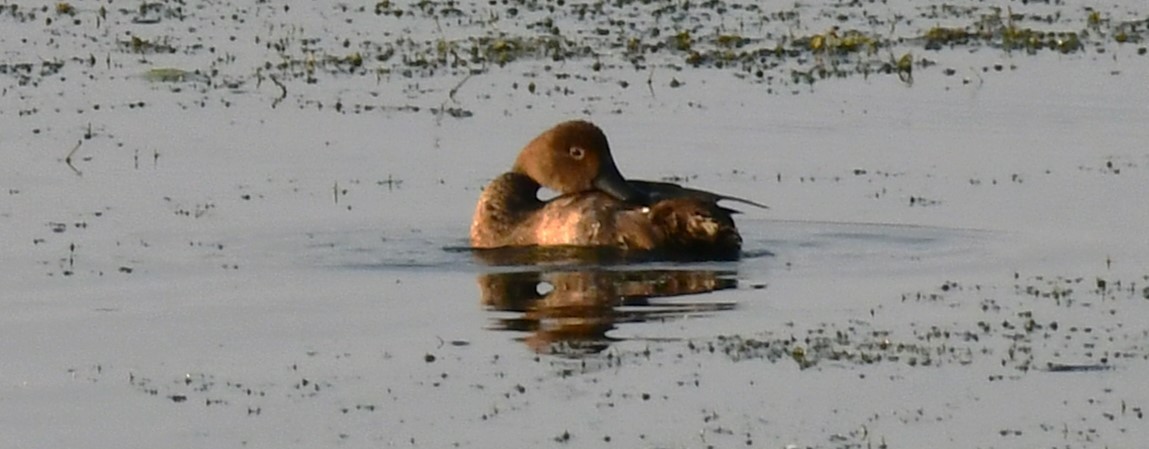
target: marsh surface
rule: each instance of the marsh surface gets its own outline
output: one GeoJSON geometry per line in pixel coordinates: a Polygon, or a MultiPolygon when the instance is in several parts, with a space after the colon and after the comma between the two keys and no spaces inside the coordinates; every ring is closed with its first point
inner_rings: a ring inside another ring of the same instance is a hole
{"type": "Polygon", "coordinates": [[[1149,154],[1146,5],[1130,0],[1091,10],[1082,2],[1009,2],[1000,9],[969,1],[931,8],[894,0],[884,3],[803,2],[798,6],[724,2],[381,2],[361,5],[302,2],[149,2],[129,7],[78,3],[0,5],[0,418],[2,447],[828,447],[1132,447],[1149,440],[1143,416],[1149,360],[1149,154]],[[735,217],[747,243],[740,262],[681,264],[489,266],[462,249],[475,199],[485,182],[508,167],[522,144],[555,122],[586,117],[604,127],[624,176],[668,180],[768,203],[735,217]]]}

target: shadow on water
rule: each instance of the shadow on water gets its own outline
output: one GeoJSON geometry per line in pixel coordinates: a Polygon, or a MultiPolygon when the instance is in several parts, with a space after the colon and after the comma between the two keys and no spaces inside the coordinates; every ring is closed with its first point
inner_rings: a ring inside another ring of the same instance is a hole
{"type": "Polygon", "coordinates": [[[474,251],[475,257],[495,270],[477,276],[481,304],[490,310],[511,314],[493,319],[492,329],[525,333],[520,340],[537,352],[574,357],[601,352],[618,339],[609,335],[620,324],[700,317],[735,309],[737,303],[703,298],[702,294],[737,288],[736,265],[728,262],[704,262],[692,264],[654,263],[645,256],[638,258],[582,248],[536,248],[492,251],[474,251]]]}

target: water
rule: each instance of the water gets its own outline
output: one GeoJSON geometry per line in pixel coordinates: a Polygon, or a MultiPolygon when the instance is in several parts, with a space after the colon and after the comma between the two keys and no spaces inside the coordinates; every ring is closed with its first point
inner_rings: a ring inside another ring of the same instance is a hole
{"type": "Polygon", "coordinates": [[[938,10],[908,2],[856,6],[816,3],[774,8],[718,3],[603,4],[604,12],[574,4],[401,4],[362,7],[310,3],[185,5],[160,1],[144,11],[74,4],[75,14],[23,5],[0,9],[0,311],[0,447],[506,446],[625,447],[1130,446],[1145,440],[1146,309],[1149,154],[1143,149],[1149,117],[1143,5],[1132,2],[1101,7],[1096,22],[1081,5],[1011,4],[1012,17],[986,36],[927,52],[918,38],[936,25],[973,30],[1003,13],[976,3],[938,10]],[[745,240],[744,257],[737,262],[689,263],[491,265],[465,248],[467,227],[481,186],[509,166],[524,143],[555,122],[585,117],[605,128],[622,173],[637,179],[668,179],[769,204],[735,217],[745,240]],[[1086,43],[1073,52],[1002,46],[1009,23],[1022,30],[1075,31],[1086,43]],[[820,55],[801,42],[829,37],[833,25],[881,40],[877,50],[820,55]],[[880,68],[911,52],[913,82],[880,68]],[[547,50],[549,16],[563,38],[558,58],[547,50]],[[752,61],[718,65],[726,51],[757,52],[752,61]],[[462,56],[439,60],[440,43],[462,56]]]}

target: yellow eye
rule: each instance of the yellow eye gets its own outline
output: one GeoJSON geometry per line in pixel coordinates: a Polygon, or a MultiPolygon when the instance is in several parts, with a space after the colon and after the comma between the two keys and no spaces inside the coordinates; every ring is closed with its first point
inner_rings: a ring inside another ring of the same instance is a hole
{"type": "Polygon", "coordinates": [[[572,147],[568,150],[571,157],[577,160],[582,160],[585,156],[585,150],[579,147],[572,147]]]}

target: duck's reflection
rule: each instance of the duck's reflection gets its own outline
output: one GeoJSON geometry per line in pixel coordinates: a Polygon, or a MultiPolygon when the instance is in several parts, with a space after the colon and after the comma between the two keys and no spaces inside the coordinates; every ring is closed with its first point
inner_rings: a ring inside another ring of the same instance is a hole
{"type": "Polygon", "coordinates": [[[494,329],[527,332],[523,341],[535,351],[575,356],[602,351],[614,340],[606,334],[618,324],[696,316],[734,308],[734,303],[697,300],[651,300],[658,298],[701,294],[736,287],[737,281],[732,271],[671,269],[623,270],[595,267],[594,268],[550,269],[483,274],[478,277],[482,304],[492,310],[512,312],[515,316],[495,319],[494,329]]]}

